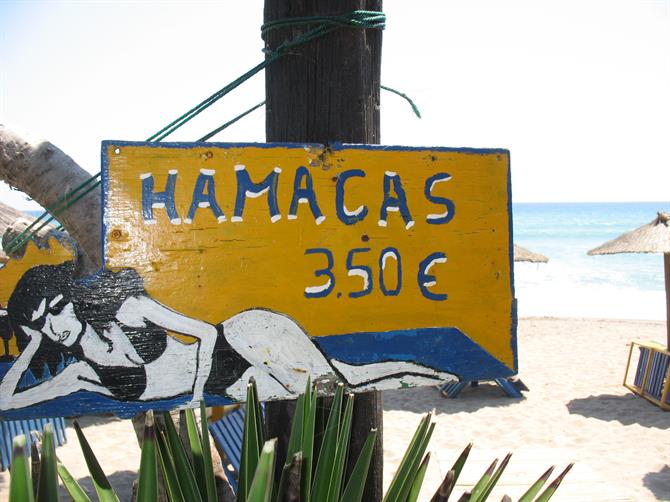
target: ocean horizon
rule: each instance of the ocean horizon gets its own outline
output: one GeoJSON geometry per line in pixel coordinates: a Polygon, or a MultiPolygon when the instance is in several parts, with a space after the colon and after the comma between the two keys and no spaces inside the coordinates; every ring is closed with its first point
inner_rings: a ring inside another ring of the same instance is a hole
{"type": "Polygon", "coordinates": [[[545,264],[515,263],[515,295],[518,300],[518,317],[542,316],[648,320],[665,320],[666,310],[663,258],[662,254],[627,254],[588,256],[587,251],[652,221],[659,211],[670,212],[670,201],[662,202],[519,203],[513,203],[513,234],[515,243],[550,258],[545,264]]]}
{"type": "MultiPolygon", "coordinates": [[[[659,254],[627,254],[596,256],[588,256],[587,251],[626,232],[652,221],[658,211],[670,212],[670,201],[662,202],[589,202],[513,203],[513,239],[515,243],[549,258],[549,262],[540,264],[519,262],[514,263],[514,281],[519,317],[574,317],[647,320],[665,320],[665,300],[663,257],[659,254]]],[[[35,216],[42,214],[38,211],[26,211],[35,216]]]]}

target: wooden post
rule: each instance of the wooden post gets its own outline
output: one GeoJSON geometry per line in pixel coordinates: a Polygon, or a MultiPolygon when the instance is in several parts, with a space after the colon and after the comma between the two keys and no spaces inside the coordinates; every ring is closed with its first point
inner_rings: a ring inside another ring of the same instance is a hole
{"type": "MultiPolygon", "coordinates": [[[[266,141],[271,142],[306,142],[326,144],[337,142],[378,144],[380,137],[379,101],[382,34],[377,29],[341,28],[323,37],[297,47],[266,69],[266,141]]],[[[370,392],[356,395],[350,458],[356,458],[371,428],[378,430],[377,442],[363,499],[367,501],[379,501],[382,497],[383,452],[382,447],[382,400],[380,392],[370,392]]],[[[374,11],[382,11],[381,0],[265,0],[264,18],[265,22],[283,18],[341,14],[360,9],[374,11]]],[[[266,405],[268,437],[279,437],[279,458],[284,459],[294,403],[277,402],[266,405]]],[[[271,31],[266,36],[266,48],[271,49],[314,26],[294,26],[271,31]]]]}
{"type": "Polygon", "coordinates": [[[666,348],[670,351],[670,253],[664,253],[664,267],[665,281],[666,303],[666,327],[667,333],[666,348]]]}

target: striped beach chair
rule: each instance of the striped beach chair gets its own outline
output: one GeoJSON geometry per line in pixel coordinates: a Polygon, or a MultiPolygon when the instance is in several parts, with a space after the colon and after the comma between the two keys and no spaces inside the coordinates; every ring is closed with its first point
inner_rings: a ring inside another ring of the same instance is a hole
{"type": "Polygon", "coordinates": [[[646,342],[634,339],[631,343],[623,385],[630,390],[665,410],[670,410],[670,353],[665,346],[654,342],[646,342]],[[638,358],[636,367],[632,376],[632,382],[629,382],[629,372],[632,366],[633,358],[636,353],[634,347],[638,348],[637,354],[638,358]]]}
{"type": "Polygon", "coordinates": [[[245,411],[244,407],[240,407],[224,414],[222,418],[211,423],[208,427],[218,452],[222,460],[224,471],[233,489],[237,492],[238,484],[237,482],[241,459],[241,449],[243,438],[245,415],[245,411]]]}
{"type": "Polygon", "coordinates": [[[66,442],[65,423],[62,417],[60,418],[50,418],[23,420],[16,420],[0,421],[0,472],[10,468],[12,456],[12,443],[15,436],[22,435],[26,436],[26,456],[30,451],[32,440],[32,432],[37,432],[42,433],[46,424],[50,423],[53,425],[55,445],[60,446],[66,442]]]}

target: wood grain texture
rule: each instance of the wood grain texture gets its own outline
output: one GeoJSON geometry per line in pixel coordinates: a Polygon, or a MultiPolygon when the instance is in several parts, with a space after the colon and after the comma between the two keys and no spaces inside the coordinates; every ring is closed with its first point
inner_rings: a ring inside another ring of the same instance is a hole
{"type": "MultiPolygon", "coordinates": [[[[340,29],[326,37],[297,48],[292,55],[285,56],[266,69],[266,141],[313,142],[328,144],[332,141],[375,144],[380,142],[380,85],[382,34],[380,30],[340,29]]],[[[381,500],[383,469],[383,425],[380,393],[371,392],[365,397],[357,399],[355,407],[354,439],[351,448],[352,458],[356,458],[370,429],[377,428],[378,434],[369,477],[363,499],[371,501],[381,500]]],[[[265,0],[264,22],[291,17],[340,14],[359,9],[382,11],[382,0],[343,0],[336,2],[325,0],[265,0]]],[[[278,445],[280,458],[285,454],[288,441],[288,419],[292,410],[283,404],[273,404],[268,409],[269,435],[279,435],[278,445]]],[[[266,37],[266,47],[270,49],[304,31],[306,27],[294,27],[270,32],[266,37]]]]}
{"type": "MultiPolygon", "coordinates": [[[[266,137],[268,141],[328,143],[334,141],[373,144],[380,143],[380,80],[382,31],[373,29],[342,28],[321,38],[296,48],[266,69],[266,137]]],[[[343,14],[356,10],[382,11],[382,2],[375,0],[317,1],[304,0],[266,1],[264,22],[285,18],[343,14]]],[[[286,40],[292,39],[308,30],[312,26],[298,26],[273,30],[266,35],[266,48],[271,50],[286,40]]]]}

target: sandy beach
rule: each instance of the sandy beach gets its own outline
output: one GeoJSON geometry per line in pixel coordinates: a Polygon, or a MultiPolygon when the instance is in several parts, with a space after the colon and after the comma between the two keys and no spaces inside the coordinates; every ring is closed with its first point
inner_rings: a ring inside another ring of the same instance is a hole
{"type": "MultiPolygon", "coordinates": [[[[504,492],[516,500],[549,465],[557,465],[556,474],[570,462],[576,464],[553,499],[557,501],[641,501],[670,500],[670,414],[628,391],[622,384],[630,340],[634,338],[661,341],[665,339],[665,322],[543,318],[520,319],[518,333],[520,378],[530,389],[521,400],[509,398],[494,384],[485,383],[465,389],[457,399],[443,398],[435,387],[384,392],[384,427],[385,483],[389,481],[422,414],[434,411],[437,424],[429,449],[433,455],[420,500],[428,500],[465,445],[473,441],[474,448],[457,486],[455,500],[476,481],[492,460],[513,451],[512,460],[490,500],[499,500],[504,492]]],[[[129,500],[131,486],[139,460],[139,451],[130,422],[106,417],[82,419],[86,434],[121,500],[129,500]]],[[[68,444],[58,449],[58,455],[85,487],[93,492],[74,432],[68,428],[68,444]]],[[[7,472],[0,474],[0,502],[8,499],[9,478],[7,472]]]]}

